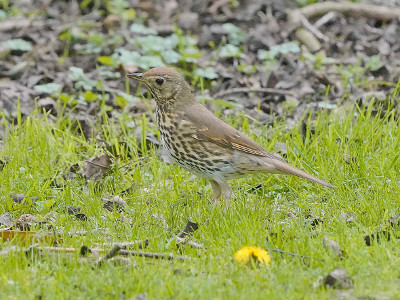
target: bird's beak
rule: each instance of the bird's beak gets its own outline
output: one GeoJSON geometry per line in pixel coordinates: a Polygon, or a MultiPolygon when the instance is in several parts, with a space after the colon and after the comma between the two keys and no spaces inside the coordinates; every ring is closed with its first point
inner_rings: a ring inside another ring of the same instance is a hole
{"type": "Polygon", "coordinates": [[[143,82],[147,83],[147,82],[143,77],[143,73],[130,73],[126,75],[126,77],[130,78],[143,82]]]}

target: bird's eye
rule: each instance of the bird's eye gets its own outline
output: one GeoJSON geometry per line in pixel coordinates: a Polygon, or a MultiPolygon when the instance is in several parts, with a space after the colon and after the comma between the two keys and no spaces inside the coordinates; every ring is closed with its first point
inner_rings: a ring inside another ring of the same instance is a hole
{"type": "Polygon", "coordinates": [[[160,78],[157,78],[156,81],[157,84],[161,86],[164,82],[164,79],[160,78]]]}

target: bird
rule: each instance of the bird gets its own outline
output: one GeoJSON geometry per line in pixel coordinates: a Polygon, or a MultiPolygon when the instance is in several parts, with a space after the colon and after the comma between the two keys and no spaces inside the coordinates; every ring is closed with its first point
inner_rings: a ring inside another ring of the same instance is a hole
{"type": "Polygon", "coordinates": [[[225,199],[225,213],[229,206],[229,201],[232,195],[232,190],[227,181],[250,174],[259,173],[288,174],[300,177],[330,188],[334,186],[287,163],[279,154],[267,151],[253,140],[220,119],[195,99],[190,87],[181,74],[174,69],[166,67],[154,67],[143,73],[130,73],[125,76],[134,79],[145,84],[155,99],[156,105],[156,120],[159,129],[163,150],[168,156],[180,166],[192,173],[210,181],[214,197],[214,202],[218,202],[221,197],[225,199]]]}

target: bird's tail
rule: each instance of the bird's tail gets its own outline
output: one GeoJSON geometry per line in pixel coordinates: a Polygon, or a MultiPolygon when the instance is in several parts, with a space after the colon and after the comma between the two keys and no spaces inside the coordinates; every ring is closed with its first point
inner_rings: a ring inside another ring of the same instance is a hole
{"type": "Polygon", "coordinates": [[[285,174],[288,174],[297,176],[314,182],[324,186],[326,187],[333,188],[334,186],[320,179],[305,172],[286,163],[282,161],[278,160],[277,160],[273,162],[274,167],[276,168],[278,172],[285,174]]]}

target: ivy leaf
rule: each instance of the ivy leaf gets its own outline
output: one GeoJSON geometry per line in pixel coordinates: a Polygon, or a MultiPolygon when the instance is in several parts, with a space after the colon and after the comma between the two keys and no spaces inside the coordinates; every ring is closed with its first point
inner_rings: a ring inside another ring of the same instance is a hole
{"type": "Polygon", "coordinates": [[[190,62],[195,63],[198,57],[199,58],[202,54],[202,52],[196,48],[192,47],[188,47],[190,48],[185,49],[183,53],[182,52],[182,57],[186,62],[190,62]]]}
{"type": "Polygon", "coordinates": [[[153,29],[147,27],[142,24],[138,23],[133,23],[130,27],[130,31],[134,33],[145,35],[157,35],[157,31],[156,31],[153,29]]]}
{"type": "Polygon", "coordinates": [[[234,57],[238,58],[243,56],[240,49],[237,47],[231,44],[227,44],[222,47],[221,48],[219,53],[220,57],[226,58],[230,58],[234,57]]]}
{"type": "Polygon", "coordinates": [[[179,61],[182,56],[182,55],[173,50],[165,50],[167,51],[163,51],[162,54],[163,60],[168,64],[173,64],[179,62],[179,61]]]}
{"type": "Polygon", "coordinates": [[[229,23],[225,23],[224,25],[223,23],[223,29],[228,33],[228,37],[229,43],[230,43],[237,46],[244,42],[246,39],[246,35],[244,31],[238,27],[233,24],[229,23]]]}
{"type": "Polygon", "coordinates": [[[73,66],[72,65],[69,69],[69,76],[74,82],[75,80],[75,87],[77,88],[81,88],[85,90],[93,90],[93,89],[96,85],[96,81],[90,79],[86,77],[86,76],[81,68],[73,66]]]}
{"type": "Polygon", "coordinates": [[[0,9],[0,20],[2,20],[6,19],[7,15],[5,11],[0,9]]]}
{"type": "Polygon", "coordinates": [[[167,49],[173,49],[177,46],[179,42],[179,38],[174,34],[164,38],[157,36],[151,35],[139,37],[135,40],[136,44],[142,48],[144,52],[159,52],[163,51],[167,49]]]}
{"type": "Polygon", "coordinates": [[[139,101],[139,98],[123,92],[119,92],[117,97],[115,101],[115,104],[123,108],[128,104],[134,105],[135,104],[139,101]]]}
{"type": "Polygon", "coordinates": [[[295,53],[299,53],[301,49],[300,49],[299,45],[295,42],[287,42],[289,43],[285,43],[277,45],[271,47],[269,51],[263,50],[258,50],[257,57],[258,55],[258,59],[263,60],[271,60],[275,59],[278,55],[282,54],[295,53]]]}
{"type": "Polygon", "coordinates": [[[215,79],[219,77],[220,76],[216,73],[214,68],[210,67],[206,67],[205,69],[199,68],[197,68],[194,72],[195,75],[205,78],[210,79],[215,79]]]}
{"type": "Polygon", "coordinates": [[[12,50],[26,51],[30,51],[32,48],[32,44],[29,42],[22,39],[12,39],[14,40],[9,40],[4,43],[4,46],[9,49],[12,50]]]}
{"type": "Polygon", "coordinates": [[[116,58],[120,64],[123,64],[129,66],[136,66],[143,69],[147,69],[152,67],[163,66],[164,64],[159,56],[151,55],[141,55],[137,52],[133,51],[128,51],[122,48],[119,48],[113,56],[115,60],[116,58]]]}
{"type": "Polygon", "coordinates": [[[42,93],[49,94],[57,94],[61,89],[61,85],[56,83],[49,83],[47,84],[43,84],[34,86],[33,88],[38,91],[42,93]]]}

